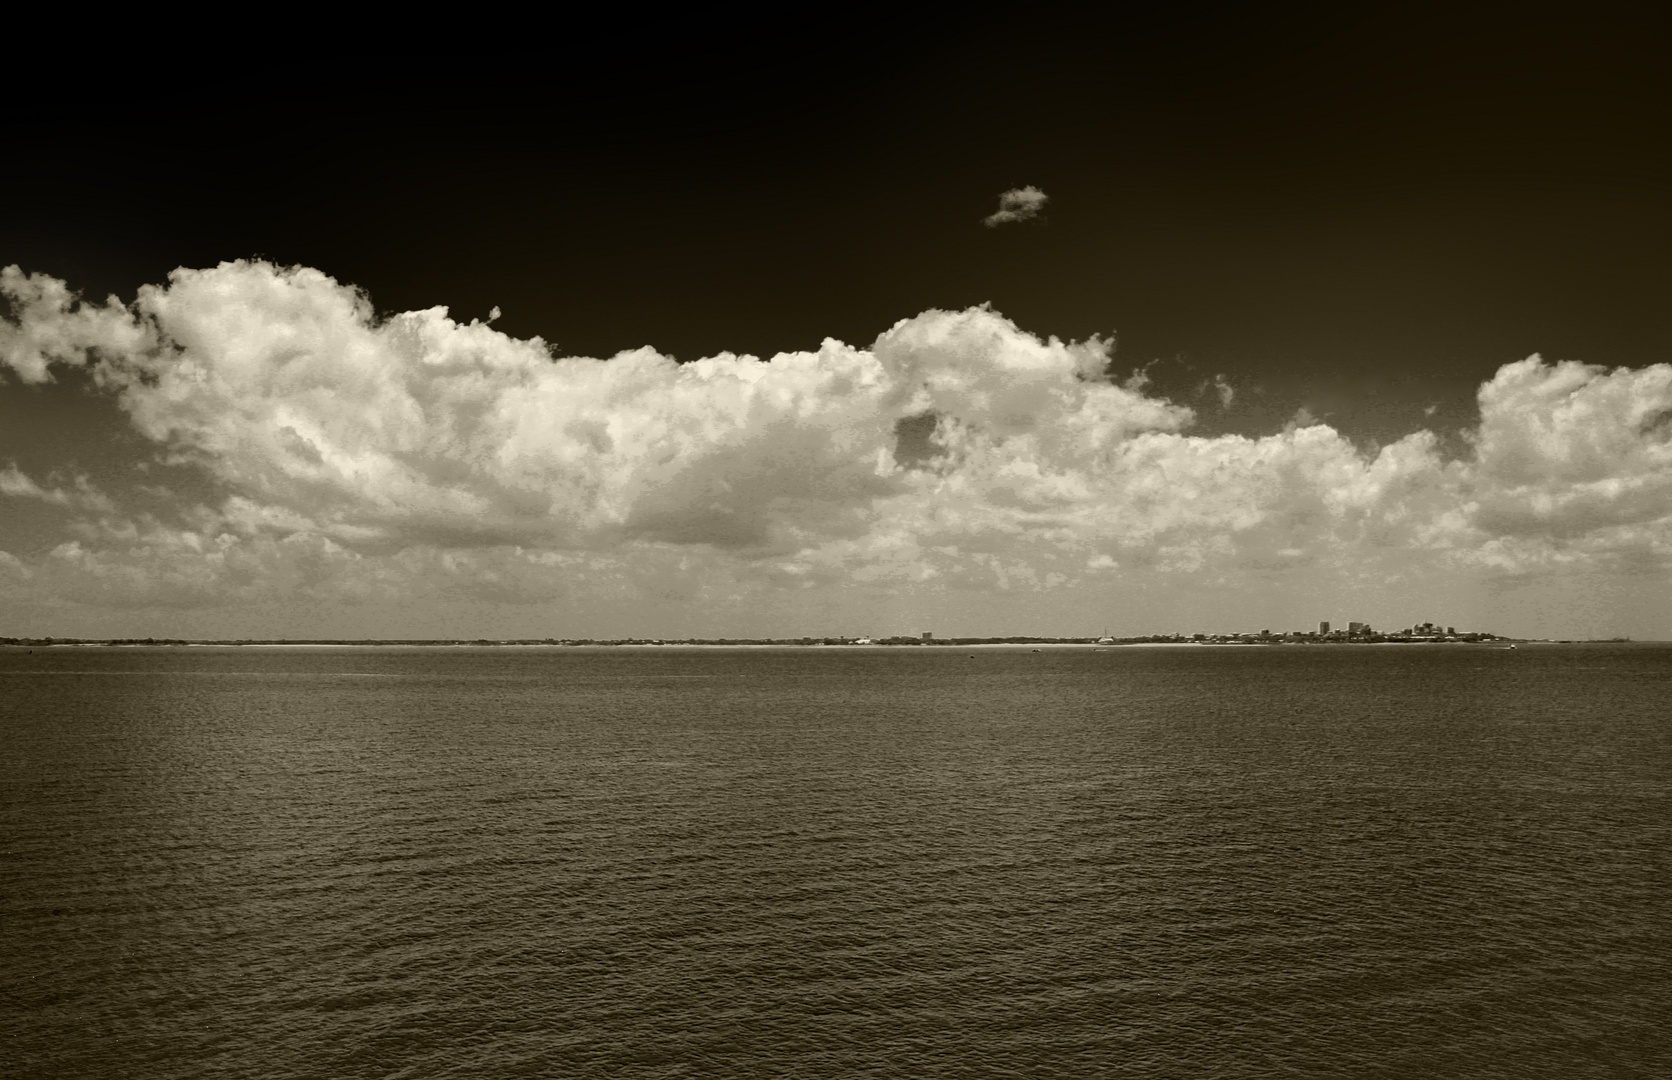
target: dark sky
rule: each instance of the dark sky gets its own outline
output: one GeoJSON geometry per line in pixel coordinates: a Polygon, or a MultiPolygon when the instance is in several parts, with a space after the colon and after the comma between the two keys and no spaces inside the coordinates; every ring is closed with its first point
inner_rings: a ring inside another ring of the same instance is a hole
{"type": "Polygon", "coordinates": [[[57,276],[94,297],[163,280],[170,269],[250,256],[311,265],[366,289],[382,312],[444,304],[465,320],[501,307],[499,328],[592,356],[648,344],[688,360],[722,350],[768,355],[835,336],[859,345],[917,311],[989,302],[1028,331],[1070,337],[1117,331],[1123,368],[1152,362],[1156,387],[1202,410],[1202,430],[1269,431],[1302,406],[1360,439],[1387,439],[1427,424],[1452,430],[1470,422],[1472,391],[1500,365],[1533,352],[1613,366],[1666,361],[1672,276],[1672,9],[1660,3],[1137,4],[1079,17],[1016,9],[1001,21],[950,10],[910,17],[831,5],[795,18],[708,12],[561,28],[429,26],[325,48],[309,27],[257,33],[205,50],[152,30],[140,47],[68,69],[43,45],[9,116],[8,163],[0,180],[0,260],[57,276]],[[1051,196],[1044,219],[992,229],[979,225],[1004,190],[1031,183],[1051,196]],[[1239,393],[1223,413],[1198,387],[1222,372],[1239,393]]]}

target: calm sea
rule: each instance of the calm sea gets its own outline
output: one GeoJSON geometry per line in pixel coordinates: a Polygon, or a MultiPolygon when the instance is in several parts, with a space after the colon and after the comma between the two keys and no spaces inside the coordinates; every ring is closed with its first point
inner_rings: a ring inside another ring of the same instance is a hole
{"type": "Polygon", "coordinates": [[[0,1074],[29,1078],[834,1077],[1672,1077],[1672,646],[1597,646],[1083,649],[0,649],[0,1074]]]}

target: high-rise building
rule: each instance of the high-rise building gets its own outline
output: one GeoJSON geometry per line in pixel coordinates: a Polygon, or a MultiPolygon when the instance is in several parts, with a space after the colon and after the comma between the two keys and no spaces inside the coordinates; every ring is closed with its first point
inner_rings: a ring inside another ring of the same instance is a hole
{"type": "Polygon", "coordinates": [[[1325,620],[1326,621],[1320,621],[1318,632],[1320,636],[1326,636],[1330,633],[1331,625],[1329,621],[1325,620]]]}
{"type": "Polygon", "coordinates": [[[933,642],[933,633],[925,631],[921,635],[921,640],[926,643],[933,642]]]}
{"type": "Polygon", "coordinates": [[[1355,634],[1369,632],[1370,628],[1368,623],[1357,621],[1350,621],[1348,629],[1349,634],[1355,634]]]}

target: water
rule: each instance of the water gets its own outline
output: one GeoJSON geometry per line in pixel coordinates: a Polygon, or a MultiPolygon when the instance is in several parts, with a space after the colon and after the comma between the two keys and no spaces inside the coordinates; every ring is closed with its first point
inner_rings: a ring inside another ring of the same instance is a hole
{"type": "Polygon", "coordinates": [[[1672,647],[1369,647],[1053,650],[0,649],[0,1074],[23,1077],[1564,1077],[1672,1076],[1672,708],[1672,647]]]}

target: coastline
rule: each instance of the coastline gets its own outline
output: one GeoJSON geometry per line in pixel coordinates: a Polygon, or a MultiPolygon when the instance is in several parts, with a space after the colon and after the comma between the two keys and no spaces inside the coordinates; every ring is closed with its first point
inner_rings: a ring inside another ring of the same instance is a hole
{"type": "Polygon", "coordinates": [[[778,640],[752,641],[651,640],[646,639],[545,641],[513,640],[470,640],[250,641],[226,640],[170,641],[9,639],[0,641],[0,651],[46,649],[210,649],[329,650],[352,649],[412,650],[435,649],[564,650],[586,649],[785,650],[879,651],[906,648],[936,650],[1082,650],[1201,648],[1380,646],[1468,646],[1497,648],[1540,645],[1663,644],[1667,642],[1613,639],[1542,639],[1494,638],[1478,640],[1376,640],[1372,641],[1236,640],[1038,641],[944,641],[899,643],[881,642],[778,640]]]}

